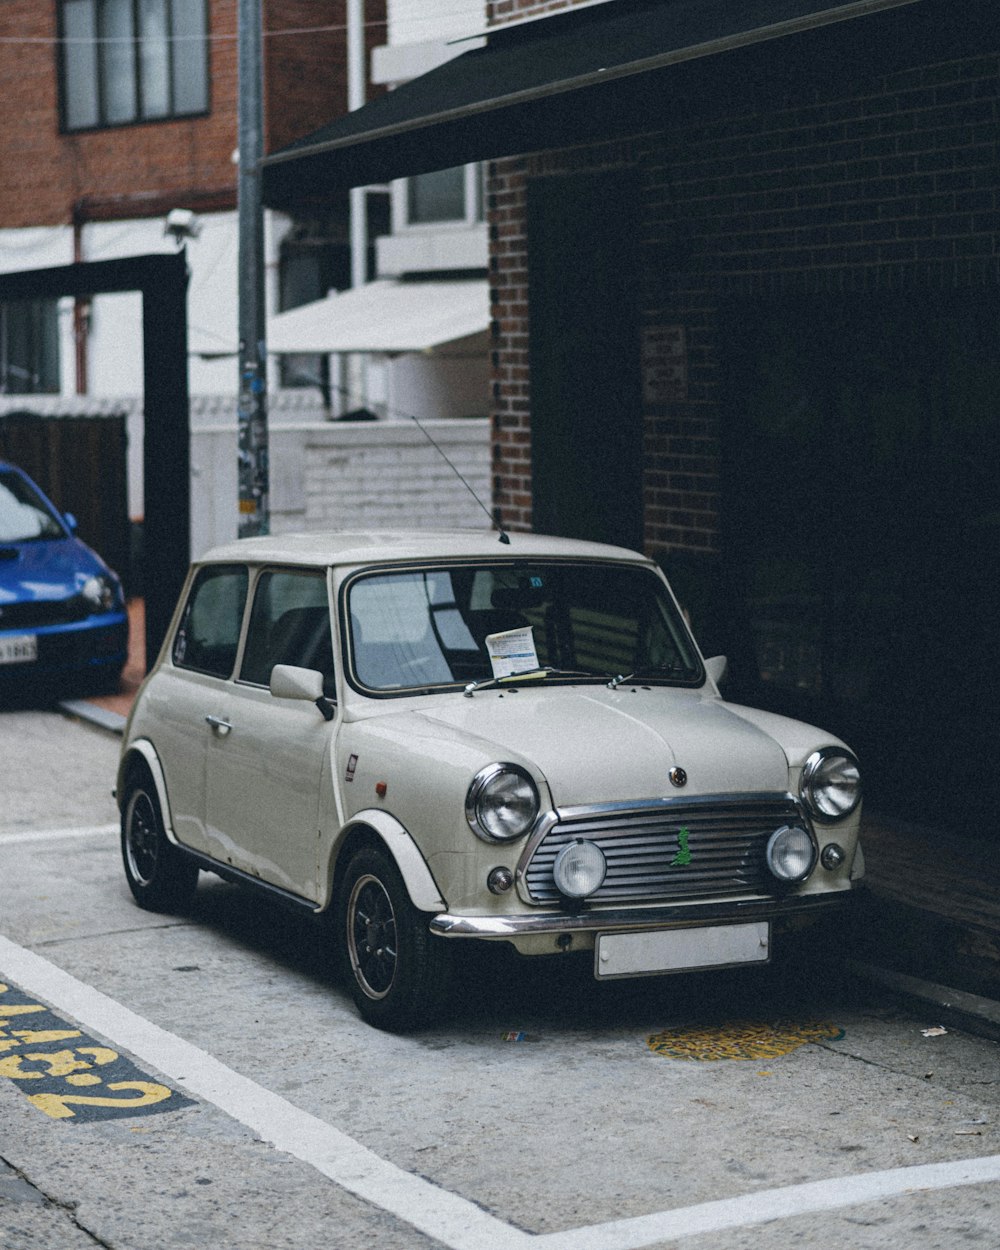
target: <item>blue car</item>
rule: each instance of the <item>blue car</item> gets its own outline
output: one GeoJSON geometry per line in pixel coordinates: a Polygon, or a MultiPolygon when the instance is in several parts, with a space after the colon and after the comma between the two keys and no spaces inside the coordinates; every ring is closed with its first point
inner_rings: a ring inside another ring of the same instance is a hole
{"type": "Polygon", "coordinates": [[[128,621],[120,579],[75,533],[75,521],[71,514],[62,515],[23,471],[0,459],[0,705],[13,690],[52,695],[116,690],[127,655],[128,621]]]}

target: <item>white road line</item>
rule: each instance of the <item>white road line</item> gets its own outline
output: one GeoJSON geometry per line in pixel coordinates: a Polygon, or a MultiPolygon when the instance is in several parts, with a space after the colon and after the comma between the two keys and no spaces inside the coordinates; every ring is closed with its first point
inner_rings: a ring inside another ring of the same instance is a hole
{"type": "Polygon", "coordinates": [[[1000,1155],[962,1161],[913,1166],[761,1191],[750,1194],[554,1234],[540,1236],[532,1240],[533,1250],[637,1250],[667,1241],[739,1227],[747,1227],[809,1213],[829,1211],[916,1192],[1000,1181],[1000,1155]]]}
{"type": "Polygon", "coordinates": [[[39,956],[0,936],[0,970],[23,990],[38,997],[161,1072],[167,1079],[220,1109],[281,1150],[309,1164],[347,1190],[400,1218],[454,1250],[525,1250],[537,1240],[489,1215],[477,1206],[387,1162],[339,1130],[227,1067],[204,1051],[148,1021],[39,956]]]}
{"type": "Polygon", "coordinates": [[[406,1222],[453,1250],[637,1250],[670,1240],[860,1204],[921,1191],[1000,1181],[1000,1156],[901,1168],[786,1187],[555,1233],[532,1235],[505,1223],[474,1204],[388,1162],[341,1131],[236,1072],[197,1047],[150,1022],[41,957],[0,935],[0,971],[27,993],[37,996],[90,1030],[99,1033],[192,1094],[217,1107],[279,1149],[303,1161],[351,1193],[406,1222]]]}
{"type": "Polygon", "coordinates": [[[106,824],[108,825],[36,831],[28,831],[5,833],[0,830],[0,848],[6,845],[14,845],[79,838],[104,837],[119,833],[119,824],[106,824]]]}

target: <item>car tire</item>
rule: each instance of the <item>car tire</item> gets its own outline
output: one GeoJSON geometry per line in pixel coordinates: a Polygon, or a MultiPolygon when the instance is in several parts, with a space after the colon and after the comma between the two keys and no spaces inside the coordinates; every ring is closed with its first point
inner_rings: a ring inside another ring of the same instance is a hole
{"type": "Polygon", "coordinates": [[[388,853],[369,845],[355,852],[348,863],[339,893],[338,926],[341,937],[344,975],[360,1015],[369,1025],[392,1032],[406,1031],[433,1022],[446,1005],[453,959],[447,942],[430,934],[427,916],[412,905],[403,880],[388,853]]]}
{"type": "Polygon", "coordinates": [[[140,907],[155,912],[173,912],[189,902],[196,887],[199,869],[195,863],[184,856],[166,837],[160,805],[152,779],[146,769],[134,770],[130,777],[121,816],[121,849],[126,878],[133,897],[140,907]]]}

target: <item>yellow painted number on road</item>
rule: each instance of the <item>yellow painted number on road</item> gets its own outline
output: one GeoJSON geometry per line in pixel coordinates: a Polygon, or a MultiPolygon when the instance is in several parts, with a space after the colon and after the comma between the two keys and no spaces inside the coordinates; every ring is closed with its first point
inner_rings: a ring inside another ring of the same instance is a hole
{"type": "Polygon", "coordinates": [[[81,1048],[77,1051],[69,1049],[54,1052],[32,1053],[8,1056],[0,1060],[0,1075],[19,1080],[40,1079],[47,1077],[63,1077],[73,1084],[88,1084],[99,1083],[100,1077],[91,1075],[85,1080],[71,1074],[84,1073],[95,1065],[102,1065],[115,1062],[118,1058],[118,1053],[108,1048],[95,1046],[81,1048]],[[33,1069],[25,1070],[20,1066],[25,1062],[45,1064],[47,1069],[42,1071],[33,1069]],[[94,1061],[74,1058],[74,1054],[91,1054],[94,1061]]]}
{"type": "Polygon", "coordinates": [[[57,1119],[72,1118],[75,1114],[71,1105],[99,1107],[136,1108],[156,1104],[170,1097],[172,1092],[169,1088],[155,1083],[139,1081],[113,1082],[107,1087],[111,1090],[138,1090],[138,1096],[118,1098],[68,1094],[68,1095],[45,1093],[29,1096],[28,1101],[51,1118],[57,1119]]]}
{"type": "MultiPolygon", "coordinates": [[[[188,1105],[189,1101],[163,1084],[139,1078],[145,1075],[115,1050],[95,1043],[58,1048],[70,1038],[90,1042],[80,1030],[59,1026],[67,1023],[39,1002],[0,1002],[0,1077],[19,1083],[34,1107],[53,1119],[94,1120],[112,1118],[115,1114],[129,1116],[139,1109],[161,1105],[161,1111],[188,1105]],[[11,1028],[12,1023],[41,1015],[33,1028],[11,1028]]],[[[20,991],[0,982],[0,996],[25,997],[20,991]]]]}

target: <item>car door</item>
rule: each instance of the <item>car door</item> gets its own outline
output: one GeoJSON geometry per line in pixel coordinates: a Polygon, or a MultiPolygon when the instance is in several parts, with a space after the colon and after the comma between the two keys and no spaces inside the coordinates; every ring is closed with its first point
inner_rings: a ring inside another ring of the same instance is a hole
{"type": "Polygon", "coordinates": [[[220,731],[228,703],[228,685],[234,670],[248,585],[248,570],[242,565],[206,565],[194,577],[171,647],[170,662],[161,668],[156,681],[149,688],[146,704],[157,727],[154,744],[164,772],[173,829],[181,844],[217,857],[220,849],[213,842],[206,824],[207,751],[220,731]]]}
{"type": "Polygon", "coordinates": [[[330,775],[331,744],[340,724],[338,715],[328,721],[319,708],[309,701],[274,698],[268,688],[272,668],[277,662],[323,671],[325,690],[335,696],[331,623],[325,571],[274,568],[261,571],[255,584],[243,656],[236,681],[229,687],[225,729],[215,734],[208,748],[206,795],[208,835],[227,862],[254,877],[315,902],[320,895],[317,873],[321,823],[328,815],[325,804],[333,796],[330,775]]]}

